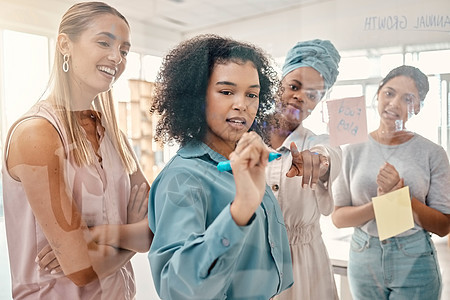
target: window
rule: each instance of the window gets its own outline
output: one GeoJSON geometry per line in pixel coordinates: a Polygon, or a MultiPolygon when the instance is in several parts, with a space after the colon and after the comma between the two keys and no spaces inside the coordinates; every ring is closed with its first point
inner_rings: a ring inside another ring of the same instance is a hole
{"type": "Polygon", "coordinates": [[[147,81],[154,82],[155,82],[158,71],[162,62],[162,58],[157,56],[149,55],[144,55],[142,59],[142,67],[143,79],[147,81]]]}
{"type": "MultiPolygon", "coordinates": [[[[5,30],[1,32],[3,40],[1,49],[3,56],[2,66],[3,65],[2,75],[3,81],[0,85],[3,92],[1,95],[2,105],[1,116],[2,122],[0,147],[3,153],[3,144],[7,130],[13,122],[36,102],[45,90],[49,73],[48,37],[13,31],[5,30]]],[[[0,216],[3,216],[3,202],[0,198],[0,216]]]]}
{"type": "Polygon", "coordinates": [[[4,109],[2,117],[6,120],[6,129],[22,114],[38,100],[45,90],[49,74],[49,60],[48,37],[6,30],[3,33],[3,63],[4,67],[3,71],[4,103],[4,109]]]}

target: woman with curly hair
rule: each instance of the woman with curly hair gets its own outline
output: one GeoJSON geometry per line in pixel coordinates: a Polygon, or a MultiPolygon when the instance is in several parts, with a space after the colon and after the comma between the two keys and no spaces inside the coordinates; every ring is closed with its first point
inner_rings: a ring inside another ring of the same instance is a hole
{"type": "Polygon", "coordinates": [[[278,294],[293,283],[290,251],[280,206],[265,182],[265,168],[268,163],[269,150],[257,133],[253,130],[260,119],[272,108],[273,94],[278,84],[277,75],[265,53],[253,45],[214,35],[201,35],[185,41],[169,52],[163,62],[157,82],[156,95],[151,110],[160,114],[155,137],[156,141],[180,143],[181,148],[154,181],[149,197],[149,225],[155,235],[149,256],[155,286],[162,299],[268,299],[278,294]],[[227,159],[231,162],[232,172],[218,172],[217,163],[227,159]]]}

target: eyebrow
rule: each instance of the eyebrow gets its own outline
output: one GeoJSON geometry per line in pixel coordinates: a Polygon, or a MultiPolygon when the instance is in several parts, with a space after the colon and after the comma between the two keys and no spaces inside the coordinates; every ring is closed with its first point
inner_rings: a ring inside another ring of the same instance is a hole
{"type": "Polygon", "coordinates": [[[299,81],[295,79],[290,79],[299,85],[303,86],[303,84],[299,81]]]}
{"type": "MultiPolygon", "coordinates": [[[[101,32],[96,35],[105,35],[113,40],[117,40],[117,37],[113,34],[109,32],[101,32]]],[[[130,47],[131,47],[131,44],[129,42],[125,41],[124,44],[130,47]]]]}
{"type": "Polygon", "coordinates": [[[381,89],[386,89],[390,91],[397,92],[397,90],[396,89],[389,86],[385,86],[381,89]]]}
{"type": "MultiPolygon", "coordinates": [[[[217,84],[215,85],[225,85],[236,86],[238,85],[232,82],[226,81],[219,81],[215,83],[217,84]]],[[[249,88],[260,88],[260,85],[258,84],[254,85],[249,86],[249,88]]]]}
{"type": "Polygon", "coordinates": [[[305,87],[304,84],[296,79],[290,79],[295,82],[299,85],[304,89],[311,91],[317,91],[322,92],[325,90],[323,89],[316,88],[310,87],[305,87]]]}
{"type": "MultiPolygon", "coordinates": [[[[386,87],[382,87],[388,89],[391,91],[393,91],[397,93],[399,92],[395,89],[389,86],[384,86],[386,87]]],[[[402,95],[406,95],[411,96],[417,99],[419,98],[413,93],[405,93],[402,95]]]]}

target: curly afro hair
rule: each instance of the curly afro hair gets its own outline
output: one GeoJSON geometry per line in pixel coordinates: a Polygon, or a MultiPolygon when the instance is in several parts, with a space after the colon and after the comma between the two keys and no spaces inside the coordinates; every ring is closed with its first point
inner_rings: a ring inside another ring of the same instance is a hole
{"type": "Polygon", "coordinates": [[[274,108],[274,96],[279,86],[278,74],[272,66],[272,61],[264,51],[249,43],[241,42],[228,38],[210,34],[197,36],[182,42],[165,56],[157,77],[154,97],[150,113],[157,112],[160,116],[156,129],[155,140],[163,143],[178,142],[182,147],[191,140],[202,141],[207,131],[207,126],[205,113],[206,93],[208,82],[214,66],[218,63],[226,63],[231,61],[237,63],[244,63],[251,61],[257,70],[261,86],[259,98],[260,102],[256,117],[251,129],[262,133],[258,129],[258,125],[263,116],[274,108]]]}

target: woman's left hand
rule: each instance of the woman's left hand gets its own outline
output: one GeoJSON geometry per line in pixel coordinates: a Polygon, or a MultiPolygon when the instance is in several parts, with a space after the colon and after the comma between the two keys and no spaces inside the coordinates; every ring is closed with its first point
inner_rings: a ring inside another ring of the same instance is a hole
{"type": "Polygon", "coordinates": [[[127,209],[127,224],[131,224],[139,222],[147,216],[148,206],[148,187],[146,181],[139,185],[141,186],[134,185],[131,190],[129,201],[127,209]]]}

